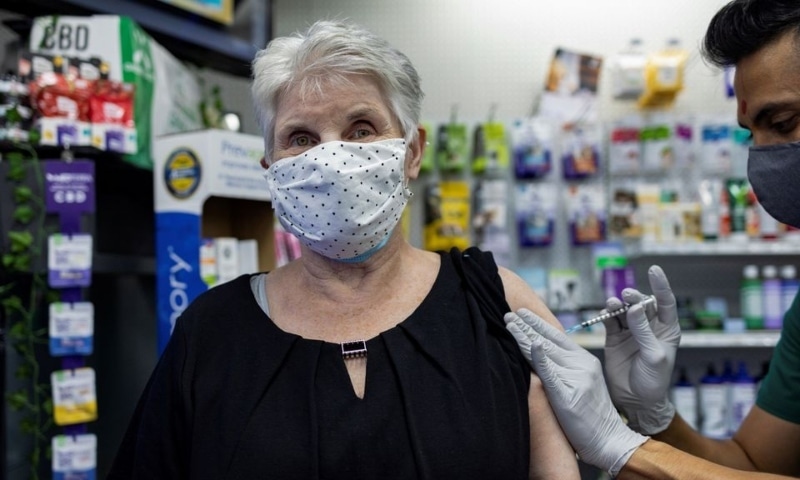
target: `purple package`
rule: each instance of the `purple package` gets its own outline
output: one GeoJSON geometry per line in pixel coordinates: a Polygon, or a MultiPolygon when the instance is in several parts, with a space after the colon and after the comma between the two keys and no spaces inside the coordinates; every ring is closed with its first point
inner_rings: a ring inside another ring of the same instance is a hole
{"type": "Polygon", "coordinates": [[[601,283],[605,298],[615,297],[621,299],[621,292],[626,288],[635,288],[635,281],[633,268],[630,266],[623,267],[603,268],[601,275],[601,283]]]}

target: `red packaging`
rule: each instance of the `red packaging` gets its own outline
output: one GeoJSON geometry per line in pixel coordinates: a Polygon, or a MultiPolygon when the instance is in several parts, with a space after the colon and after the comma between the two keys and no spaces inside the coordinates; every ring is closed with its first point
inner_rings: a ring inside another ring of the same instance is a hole
{"type": "Polygon", "coordinates": [[[106,80],[101,80],[96,82],[96,87],[94,93],[89,100],[91,113],[90,118],[92,123],[121,125],[130,128],[134,128],[133,103],[133,86],[130,84],[123,84],[118,82],[106,80]]]}

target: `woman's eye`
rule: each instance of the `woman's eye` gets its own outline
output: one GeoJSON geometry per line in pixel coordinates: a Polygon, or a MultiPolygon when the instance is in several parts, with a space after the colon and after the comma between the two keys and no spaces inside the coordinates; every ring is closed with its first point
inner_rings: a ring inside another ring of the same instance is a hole
{"type": "Polygon", "coordinates": [[[368,137],[375,134],[375,131],[370,124],[361,122],[359,122],[359,125],[354,128],[352,133],[350,134],[353,139],[357,140],[368,137]]]}
{"type": "Polygon", "coordinates": [[[310,138],[306,135],[297,135],[292,138],[291,143],[293,146],[297,146],[302,147],[308,146],[312,143],[311,142],[310,138]]]}

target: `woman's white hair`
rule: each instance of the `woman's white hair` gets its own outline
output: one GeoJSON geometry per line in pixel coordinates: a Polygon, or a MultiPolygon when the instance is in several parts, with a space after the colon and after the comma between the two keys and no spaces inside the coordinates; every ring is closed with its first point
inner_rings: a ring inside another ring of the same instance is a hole
{"type": "Polygon", "coordinates": [[[374,79],[386,98],[390,109],[400,124],[405,138],[409,142],[416,139],[423,95],[418,73],[406,56],[379,37],[359,26],[339,21],[317,21],[305,31],[270,41],[266,48],[258,52],[253,62],[253,80],[251,91],[254,101],[258,120],[263,132],[267,160],[271,158],[273,153],[276,109],[282,95],[292,87],[300,86],[302,92],[320,92],[323,86],[332,82],[347,82],[347,76],[355,74],[368,75],[374,79]]]}

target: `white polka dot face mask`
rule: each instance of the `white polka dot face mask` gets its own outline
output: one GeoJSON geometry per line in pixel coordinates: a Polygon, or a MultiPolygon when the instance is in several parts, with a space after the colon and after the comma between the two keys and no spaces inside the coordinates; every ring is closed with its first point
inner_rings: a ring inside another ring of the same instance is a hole
{"type": "Polygon", "coordinates": [[[280,160],[271,165],[265,173],[274,209],[283,227],[310,249],[328,258],[348,262],[363,262],[385,244],[401,217],[402,212],[411,194],[404,183],[405,139],[398,138],[371,143],[331,142],[321,144],[297,156],[280,160]]]}

